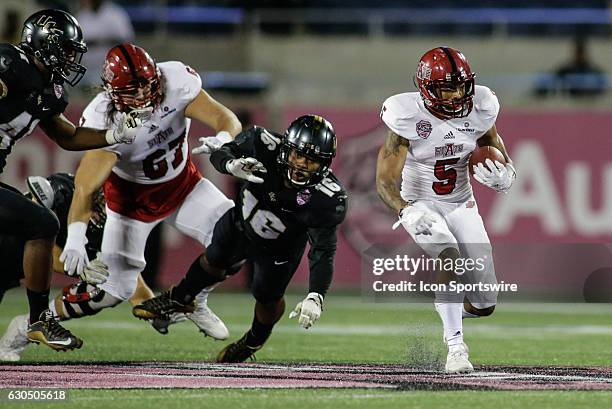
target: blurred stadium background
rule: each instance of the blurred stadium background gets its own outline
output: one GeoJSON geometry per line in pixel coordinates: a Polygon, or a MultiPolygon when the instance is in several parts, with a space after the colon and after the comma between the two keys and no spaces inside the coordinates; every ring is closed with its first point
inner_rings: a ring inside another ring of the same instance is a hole
{"type": "MultiPolygon", "coordinates": [[[[361,253],[375,243],[406,243],[407,235],[390,230],[395,216],[384,207],[376,195],[374,177],[376,153],[387,131],[378,116],[382,102],[390,95],[415,90],[412,79],[420,55],[437,45],[448,45],[464,51],[480,83],[495,90],[503,107],[497,122],[520,176],[507,196],[475,186],[479,206],[494,247],[510,249],[501,257],[496,254],[498,276],[503,280],[511,269],[523,282],[542,289],[562,281],[580,291],[589,270],[561,281],[552,268],[540,269],[554,258],[560,266],[583,260],[563,246],[569,243],[612,243],[612,92],[612,10],[607,0],[512,0],[404,1],[396,0],[266,0],[245,1],[117,0],[108,20],[85,14],[86,1],[0,0],[0,29],[5,41],[14,41],[25,16],[42,7],[62,7],[78,15],[91,50],[109,48],[119,36],[131,37],[158,61],[181,60],[201,73],[206,90],[241,116],[244,127],[256,123],[281,132],[298,113],[318,113],[333,122],[340,140],[334,170],[352,194],[349,217],[342,227],[334,282],[322,319],[307,334],[284,317],[257,359],[280,367],[287,363],[331,363],[400,364],[407,368],[435,369],[446,353],[440,338],[441,325],[430,304],[365,303],[361,295],[361,253]]],[[[95,380],[70,383],[70,401],[75,407],[106,408],[113,399],[122,407],[138,408],[163,403],[164,407],[213,406],[284,408],[329,405],[336,407],[477,407],[608,407],[611,392],[507,391],[471,391],[468,384],[398,385],[404,392],[369,389],[263,390],[229,390],[77,389],[100,387],[95,380]],[[454,390],[430,393],[433,388],[454,390]]],[[[502,305],[491,319],[466,322],[466,340],[472,348],[472,358],[485,382],[512,377],[486,371],[512,371],[508,365],[581,366],[596,366],[609,374],[595,379],[610,388],[610,305],[518,303],[502,305]]],[[[147,371],[154,379],[128,376],[149,388],[165,380],[156,364],[165,362],[179,371],[193,370],[202,361],[212,360],[222,345],[200,336],[189,322],[173,326],[165,338],[132,317],[127,304],[90,319],[71,321],[66,325],[87,340],[84,349],[61,356],[45,348],[29,347],[23,357],[25,367],[2,366],[3,370],[38,386],[64,384],[83,372],[104,383],[122,362],[155,361],[147,371]],[[60,366],[62,360],[84,366],[76,371],[60,366]],[[29,363],[57,365],[33,370],[29,363]]],[[[25,189],[25,176],[75,171],[80,155],[61,150],[39,132],[18,143],[2,176],[2,181],[25,189]]],[[[176,282],[199,251],[197,244],[164,226],[159,247],[151,242],[152,256],[161,255],[156,285],[163,288],[176,282]]],[[[251,325],[252,298],[247,293],[212,295],[211,306],[227,323],[233,340],[251,325]]],[[[89,67],[93,82],[73,90],[68,115],[74,122],[96,91],[95,83],[100,64],[89,67]]],[[[544,376],[541,367],[524,376],[518,368],[516,377],[534,383],[517,389],[562,388],[569,378],[544,376]]],[[[12,290],[3,301],[0,328],[4,329],[13,315],[24,312],[23,290],[12,290]]],[[[205,174],[231,196],[235,189],[234,182],[217,174],[204,157],[196,158],[205,174]]],[[[307,267],[303,264],[291,288],[303,290],[307,282],[307,267]]],[[[220,288],[245,288],[248,275],[241,273],[220,288]]],[[[194,124],[191,130],[191,142],[211,131],[194,124]]],[[[248,387],[253,381],[239,368],[239,387],[248,387]]],[[[205,370],[185,376],[197,382],[210,378],[205,370]]],[[[301,291],[289,294],[286,305],[291,306],[304,296],[301,291]]],[[[578,256],[591,259],[593,269],[612,265],[596,265],[588,251],[578,256]]],[[[571,380],[581,383],[582,367],[571,380]]],[[[57,286],[66,283],[58,274],[54,276],[57,286]]],[[[118,382],[113,388],[131,387],[118,382]]]]}
{"type": "MultiPolygon", "coordinates": [[[[497,195],[476,186],[478,202],[493,242],[610,242],[612,237],[612,163],[610,157],[612,118],[612,92],[611,11],[607,0],[564,1],[488,0],[435,1],[296,0],[290,1],[184,1],[178,0],[136,1],[114,1],[127,14],[135,32],[133,41],[148,50],[157,61],[181,60],[201,72],[206,90],[241,116],[244,126],[255,123],[281,131],[299,113],[318,113],[332,121],[339,136],[339,155],[334,169],[352,194],[351,212],[342,230],[334,288],[359,288],[359,253],[375,242],[406,240],[405,234],[391,235],[392,214],[385,209],[376,196],[374,182],[375,154],[386,132],[378,116],[382,100],[393,94],[414,90],[412,79],[419,57],[428,49],[445,44],[464,51],[480,83],[495,90],[503,106],[497,124],[517,165],[520,179],[509,195],[497,195]]],[[[5,40],[9,40],[28,13],[42,7],[61,7],[74,12],[81,21],[90,49],[110,47],[121,31],[93,15],[81,18],[92,0],[60,1],[3,0],[0,5],[5,40]]],[[[1,179],[10,184],[24,187],[25,176],[75,170],[80,155],[62,151],[40,134],[18,144],[1,179]]],[[[157,284],[163,287],[175,282],[199,248],[169,227],[162,235],[161,271],[157,284]]],[[[68,115],[76,122],[83,107],[94,94],[100,66],[89,66],[94,81],[74,90],[68,115]]],[[[232,195],[234,183],[215,173],[205,158],[197,158],[208,177],[232,195]]],[[[191,131],[192,141],[209,132],[196,124],[191,131]]],[[[305,283],[306,273],[303,267],[293,285],[299,287],[305,283]]],[[[236,278],[232,285],[244,285],[244,275],[236,278]]]]}

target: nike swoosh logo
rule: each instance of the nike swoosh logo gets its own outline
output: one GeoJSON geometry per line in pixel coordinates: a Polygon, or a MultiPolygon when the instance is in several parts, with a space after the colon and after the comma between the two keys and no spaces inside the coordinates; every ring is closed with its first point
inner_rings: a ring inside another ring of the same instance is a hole
{"type": "Polygon", "coordinates": [[[43,107],[42,110],[43,111],[48,111],[52,108],[47,108],[43,107]]]}
{"type": "Polygon", "coordinates": [[[276,265],[280,265],[288,263],[288,261],[284,261],[280,262],[275,261],[274,264],[276,265]]]}
{"type": "Polygon", "coordinates": [[[72,341],[69,338],[68,340],[60,341],[50,341],[46,342],[49,344],[60,345],[66,346],[70,345],[72,341]]]}

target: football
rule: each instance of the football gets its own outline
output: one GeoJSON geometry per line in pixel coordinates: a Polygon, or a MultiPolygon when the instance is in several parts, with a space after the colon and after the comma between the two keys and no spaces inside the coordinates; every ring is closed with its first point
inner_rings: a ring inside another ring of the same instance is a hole
{"type": "Polygon", "coordinates": [[[506,160],[500,150],[492,146],[484,146],[480,147],[477,147],[472,153],[469,160],[469,171],[472,176],[473,174],[473,167],[479,163],[483,163],[484,166],[488,168],[485,163],[485,159],[490,159],[493,161],[498,161],[501,163],[505,164],[506,160]]]}

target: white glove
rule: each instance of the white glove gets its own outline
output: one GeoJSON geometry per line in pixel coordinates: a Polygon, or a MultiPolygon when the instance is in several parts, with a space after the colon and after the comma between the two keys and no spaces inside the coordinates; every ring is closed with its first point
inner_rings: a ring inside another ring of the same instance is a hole
{"type": "Polygon", "coordinates": [[[100,253],[98,253],[97,258],[86,265],[80,277],[83,281],[94,285],[101,284],[107,281],[108,275],[109,277],[108,266],[100,260],[100,253]]]}
{"type": "Polygon", "coordinates": [[[299,316],[299,325],[306,329],[310,328],[318,319],[321,314],[323,302],[323,296],[315,292],[310,292],[303,301],[298,303],[294,309],[289,315],[290,320],[291,319],[299,316]]]}
{"type": "Polygon", "coordinates": [[[263,178],[254,175],[253,172],[267,173],[267,171],[263,164],[256,159],[251,157],[234,159],[227,162],[226,167],[227,171],[234,176],[238,178],[243,179],[255,183],[263,183],[263,178]]]}
{"type": "Polygon", "coordinates": [[[230,134],[226,131],[220,131],[216,136],[206,137],[200,137],[199,140],[201,142],[201,146],[192,149],[192,154],[196,155],[199,154],[210,154],[216,151],[221,148],[224,144],[232,141],[233,139],[230,134]]]}
{"type": "Polygon", "coordinates": [[[435,217],[429,209],[423,204],[417,201],[407,206],[400,211],[399,215],[399,219],[392,227],[393,230],[397,229],[400,225],[405,224],[406,229],[415,235],[431,235],[431,227],[436,221],[435,217]]]}
{"type": "Polygon", "coordinates": [[[108,130],[106,133],[106,140],[109,145],[113,145],[119,143],[131,144],[135,138],[141,126],[148,121],[151,117],[153,109],[152,107],[146,107],[148,108],[136,109],[129,112],[130,113],[121,112],[119,116],[117,125],[114,130],[108,130]]]}
{"type": "Polygon", "coordinates": [[[74,222],[68,225],[68,234],[64,248],[60,256],[59,260],[64,263],[64,271],[70,276],[82,276],[85,267],[89,262],[85,246],[88,241],[86,237],[87,224],[83,222],[74,222]]]}
{"type": "Polygon", "coordinates": [[[513,166],[509,163],[505,165],[497,161],[494,162],[490,159],[486,159],[485,162],[489,170],[481,163],[473,166],[474,175],[473,176],[477,181],[486,186],[499,192],[507,192],[510,188],[516,176],[516,172],[513,166]]]}

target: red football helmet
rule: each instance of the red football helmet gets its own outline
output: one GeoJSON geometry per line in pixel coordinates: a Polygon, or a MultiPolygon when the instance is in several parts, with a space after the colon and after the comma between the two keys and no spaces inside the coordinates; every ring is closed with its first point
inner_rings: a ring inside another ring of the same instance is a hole
{"type": "Polygon", "coordinates": [[[435,115],[444,119],[466,117],[472,110],[475,83],[474,79],[475,75],[472,71],[466,57],[459,51],[449,47],[437,47],[424,54],[420,59],[415,78],[415,83],[427,108],[435,115]],[[459,95],[451,98],[445,98],[442,91],[459,95]]]}
{"type": "Polygon", "coordinates": [[[109,94],[117,110],[120,111],[151,106],[155,108],[162,102],[162,76],[153,58],[142,48],[129,43],[125,43],[116,46],[108,51],[101,74],[104,87],[109,94]]]}

